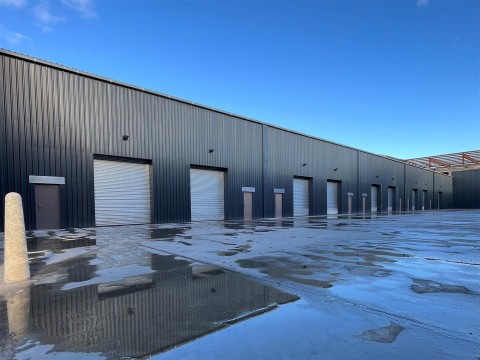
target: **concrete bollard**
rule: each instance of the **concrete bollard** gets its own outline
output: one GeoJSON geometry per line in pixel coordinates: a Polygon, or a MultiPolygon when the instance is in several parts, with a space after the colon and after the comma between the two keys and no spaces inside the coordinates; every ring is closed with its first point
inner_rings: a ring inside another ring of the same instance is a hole
{"type": "Polygon", "coordinates": [[[7,305],[7,314],[8,320],[9,332],[17,336],[21,335],[22,333],[28,329],[30,314],[30,288],[25,288],[24,290],[16,294],[8,300],[7,305]]]}
{"type": "Polygon", "coordinates": [[[12,192],[7,194],[5,198],[5,227],[4,275],[5,282],[17,282],[26,280],[30,278],[30,274],[27,249],[22,201],[21,196],[17,193],[12,192]]]}

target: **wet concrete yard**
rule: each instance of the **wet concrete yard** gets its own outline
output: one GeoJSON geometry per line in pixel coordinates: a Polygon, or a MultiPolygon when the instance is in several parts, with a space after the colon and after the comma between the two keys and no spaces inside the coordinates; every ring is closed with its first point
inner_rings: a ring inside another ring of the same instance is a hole
{"type": "Polygon", "coordinates": [[[309,217],[296,219],[210,222],[152,225],[28,232],[32,279],[28,284],[0,284],[0,358],[34,359],[51,358],[96,358],[225,359],[480,359],[480,211],[439,211],[413,214],[380,215],[372,218],[354,217],[309,217]]]}

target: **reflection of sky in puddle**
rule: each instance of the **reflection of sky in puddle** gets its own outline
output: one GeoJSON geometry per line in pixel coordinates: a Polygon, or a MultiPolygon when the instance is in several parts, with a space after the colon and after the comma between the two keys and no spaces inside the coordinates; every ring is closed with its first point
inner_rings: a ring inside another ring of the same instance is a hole
{"type": "MultiPolygon", "coordinates": [[[[23,341],[29,341],[34,346],[53,344],[53,352],[100,353],[111,358],[147,356],[219,329],[258,312],[272,309],[271,305],[294,301],[296,297],[261,284],[245,276],[170,255],[151,254],[151,268],[153,272],[147,275],[129,276],[116,281],[84,286],[63,290],[60,283],[37,285],[25,290],[17,297],[0,304],[0,338],[4,341],[12,328],[16,331],[15,340],[19,341],[17,350],[21,356],[23,341]]],[[[84,281],[95,276],[94,255],[71,261],[66,267],[68,282],[84,281]]]]}

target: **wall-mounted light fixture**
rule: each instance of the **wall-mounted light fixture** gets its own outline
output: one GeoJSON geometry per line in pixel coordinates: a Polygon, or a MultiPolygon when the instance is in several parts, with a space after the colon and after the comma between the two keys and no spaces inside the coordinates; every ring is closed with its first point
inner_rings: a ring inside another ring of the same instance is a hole
{"type": "Polygon", "coordinates": [[[393,176],[392,181],[395,180],[395,176],[394,178],[393,176]]]}
{"type": "Polygon", "coordinates": [[[429,183],[425,183],[425,186],[429,185],[427,184],[429,183]]]}
{"type": "Polygon", "coordinates": [[[125,141],[127,141],[129,139],[129,135],[126,135],[126,134],[122,136],[122,140],[125,141]]]}
{"type": "Polygon", "coordinates": [[[379,178],[379,175],[376,175],[376,178],[379,178]]]}
{"type": "Polygon", "coordinates": [[[337,168],[332,169],[335,171],[336,171],[339,169],[337,168]]]}
{"type": "Polygon", "coordinates": [[[418,181],[416,181],[415,184],[418,184],[418,181]]]}
{"type": "Polygon", "coordinates": [[[307,164],[308,163],[303,163],[302,165],[304,168],[307,164]]]}
{"type": "Polygon", "coordinates": [[[212,149],[208,149],[210,150],[207,152],[212,153],[216,150],[212,149]]]}

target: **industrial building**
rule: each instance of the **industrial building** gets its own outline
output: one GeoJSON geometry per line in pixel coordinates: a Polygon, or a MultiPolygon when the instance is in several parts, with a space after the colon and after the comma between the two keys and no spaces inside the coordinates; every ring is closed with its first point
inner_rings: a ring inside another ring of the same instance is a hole
{"type": "Polygon", "coordinates": [[[22,195],[27,229],[40,229],[171,222],[285,217],[305,215],[371,213],[439,209],[452,207],[452,177],[397,160],[320,139],[173,97],[96,76],[1,49],[0,54],[0,149],[2,209],[5,194],[14,191],[22,195]]]}
{"type": "Polygon", "coordinates": [[[450,175],[453,177],[453,207],[460,209],[480,209],[480,150],[446,154],[411,159],[407,160],[407,163],[450,175]]]}

